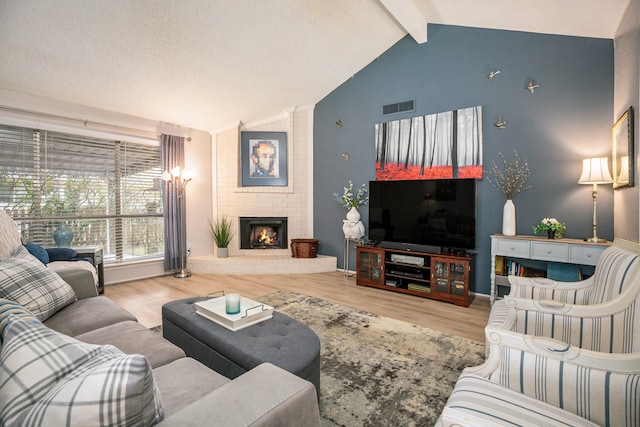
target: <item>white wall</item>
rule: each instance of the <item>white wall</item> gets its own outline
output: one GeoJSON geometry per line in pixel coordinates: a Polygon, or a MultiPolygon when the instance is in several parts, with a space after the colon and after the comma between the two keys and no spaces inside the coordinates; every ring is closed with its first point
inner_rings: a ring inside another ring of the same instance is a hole
{"type": "Polygon", "coordinates": [[[614,42],[614,64],[615,72],[614,85],[614,111],[613,124],[630,106],[634,106],[634,114],[635,166],[635,186],[618,189],[614,191],[614,236],[636,242],[640,242],[640,179],[640,20],[640,0],[631,0],[619,27],[614,42]]]}
{"type": "MultiPolygon", "coordinates": [[[[219,132],[216,136],[214,190],[215,210],[214,215],[227,216],[234,222],[234,227],[238,231],[238,218],[247,216],[275,216],[288,217],[288,238],[312,238],[313,223],[312,210],[312,149],[313,107],[303,107],[285,112],[282,116],[255,123],[238,126],[219,132]],[[239,153],[241,133],[243,131],[270,131],[287,132],[288,163],[288,185],[284,187],[243,187],[238,184],[240,158],[239,153]]],[[[237,232],[228,250],[231,256],[277,255],[290,254],[290,249],[262,251],[239,249],[239,237],[237,232]]]]}

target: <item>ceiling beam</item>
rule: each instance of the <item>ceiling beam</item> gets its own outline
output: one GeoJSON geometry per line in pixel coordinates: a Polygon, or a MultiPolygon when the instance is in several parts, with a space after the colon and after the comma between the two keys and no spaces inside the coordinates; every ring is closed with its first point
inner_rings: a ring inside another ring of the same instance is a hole
{"type": "Polygon", "coordinates": [[[419,44],[427,42],[427,23],[426,19],[421,12],[416,6],[412,0],[380,0],[384,6],[393,16],[398,22],[414,39],[419,44]]]}

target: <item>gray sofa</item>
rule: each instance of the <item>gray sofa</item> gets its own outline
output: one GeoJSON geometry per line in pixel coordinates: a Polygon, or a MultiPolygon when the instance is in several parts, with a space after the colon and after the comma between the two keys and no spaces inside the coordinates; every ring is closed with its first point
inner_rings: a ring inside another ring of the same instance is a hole
{"type": "Polygon", "coordinates": [[[66,276],[79,299],[47,319],[44,324],[50,328],[90,344],[111,344],[128,354],[136,353],[144,355],[152,366],[154,379],[159,389],[165,409],[165,419],[158,425],[195,426],[209,425],[214,419],[216,425],[233,426],[247,425],[264,426],[319,426],[319,413],[315,389],[312,384],[271,364],[263,364],[234,380],[230,380],[196,361],[186,357],[183,351],[156,333],[150,331],[138,323],[135,317],[106,297],[97,295],[94,289],[87,288],[86,281],[75,283],[66,276]]]}
{"type": "Polygon", "coordinates": [[[18,230],[9,215],[0,210],[0,367],[0,425],[75,425],[198,426],[211,425],[232,426],[319,426],[319,411],[314,384],[271,364],[265,363],[232,380],[186,356],[183,350],[138,323],[136,318],[107,297],[99,296],[92,272],[75,268],[59,270],[55,273],[23,246],[18,230]]]}

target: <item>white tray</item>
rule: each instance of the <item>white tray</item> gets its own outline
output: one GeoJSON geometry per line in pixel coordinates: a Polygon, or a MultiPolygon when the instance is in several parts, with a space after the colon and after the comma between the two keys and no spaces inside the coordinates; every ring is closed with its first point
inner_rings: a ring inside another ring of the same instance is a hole
{"type": "Polygon", "coordinates": [[[196,309],[196,313],[232,331],[237,331],[244,328],[269,319],[273,318],[273,307],[244,297],[240,297],[240,313],[231,315],[226,313],[225,296],[215,298],[195,303],[196,309]]]}

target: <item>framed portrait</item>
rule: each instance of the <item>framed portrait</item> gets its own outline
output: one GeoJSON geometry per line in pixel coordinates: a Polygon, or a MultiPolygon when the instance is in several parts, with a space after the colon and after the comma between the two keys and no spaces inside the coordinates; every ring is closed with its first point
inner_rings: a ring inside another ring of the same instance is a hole
{"type": "Polygon", "coordinates": [[[633,109],[631,106],[617,121],[612,128],[612,158],[613,180],[613,188],[615,189],[634,186],[635,167],[634,162],[634,142],[633,109]]]}
{"type": "Polygon", "coordinates": [[[241,187],[258,186],[287,186],[287,147],[286,132],[241,132],[240,160],[241,180],[241,187]]]}

